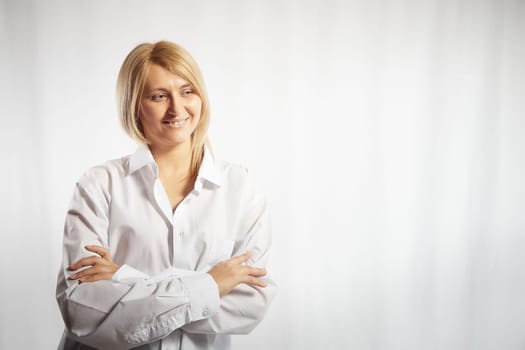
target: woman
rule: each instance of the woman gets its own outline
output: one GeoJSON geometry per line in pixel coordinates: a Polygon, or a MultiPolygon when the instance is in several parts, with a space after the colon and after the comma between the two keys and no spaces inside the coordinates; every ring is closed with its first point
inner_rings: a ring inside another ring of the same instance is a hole
{"type": "Polygon", "coordinates": [[[201,74],[195,61],[182,47],[169,42],[139,45],[129,53],[120,70],[117,87],[120,118],[125,131],[141,145],[134,154],[102,164],[89,170],[77,183],[65,221],[63,261],[57,284],[57,299],[66,327],[59,349],[230,349],[230,334],[249,332],[260,322],[276,289],[265,269],[271,242],[265,200],[254,191],[244,167],[214,160],[206,146],[209,117],[209,105],[201,74]]]}

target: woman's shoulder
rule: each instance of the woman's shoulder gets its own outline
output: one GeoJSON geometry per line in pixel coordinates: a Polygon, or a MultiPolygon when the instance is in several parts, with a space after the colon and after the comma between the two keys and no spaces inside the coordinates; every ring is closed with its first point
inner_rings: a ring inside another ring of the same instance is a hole
{"type": "Polygon", "coordinates": [[[218,176],[223,183],[234,183],[239,184],[248,180],[250,176],[250,173],[247,166],[243,164],[215,158],[213,161],[214,167],[218,176]]]}
{"type": "Polygon", "coordinates": [[[127,172],[129,160],[129,155],[123,157],[104,161],[87,169],[80,177],[77,182],[84,187],[99,186],[108,186],[117,179],[124,177],[127,172]]]}
{"type": "Polygon", "coordinates": [[[253,191],[258,192],[263,192],[257,179],[257,172],[247,165],[239,163],[223,160],[214,160],[215,167],[220,175],[221,181],[224,187],[232,189],[236,192],[245,190],[251,192],[253,191]]]}
{"type": "Polygon", "coordinates": [[[215,165],[219,171],[223,174],[227,176],[237,176],[246,177],[248,174],[248,167],[242,164],[219,159],[220,160],[215,160],[215,165]]]}

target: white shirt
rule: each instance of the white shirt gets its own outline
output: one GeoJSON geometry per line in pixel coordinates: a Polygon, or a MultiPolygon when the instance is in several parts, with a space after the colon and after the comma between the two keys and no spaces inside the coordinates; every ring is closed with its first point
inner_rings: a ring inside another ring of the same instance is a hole
{"type": "Polygon", "coordinates": [[[65,222],[62,265],[57,282],[57,299],[66,327],[59,349],[127,349],[137,347],[141,349],[230,349],[230,334],[248,333],[260,322],[277,287],[269,277],[263,279],[269,286],[262,288],[241,284],[220,299],[216,283],[207,272],[218,262],[249,251],[253,254],[247,265],[266,267],[271,241],[266,202],[255,190],[249,179],[246,169],[240,166],[214,160],[206,151],[193,189],[173,212],[167,195],[158,177],[158,168],[148,147],[142,146],[133,154],[90,169],[77,183],[65,222]],[[115,263],[122,265],[111,280],[83,283],[66,279],[75,272],[66,268],[83,257],[95,255],[83,248],[87,245],[99,245],[108,248],[115,263]]]}

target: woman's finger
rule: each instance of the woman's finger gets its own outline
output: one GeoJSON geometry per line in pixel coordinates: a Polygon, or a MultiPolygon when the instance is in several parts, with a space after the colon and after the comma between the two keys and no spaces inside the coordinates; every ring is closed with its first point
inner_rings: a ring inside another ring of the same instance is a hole
{"type": "Polygon", "coordinates": [[[92,256],[84,258],[83,258],[79,260],[73,264],[69,267],[69,270],[72,271],[76,270],[82,267],[95,265],[101,258],[97,256],[92,256]]]}
{"type": "Polygon", "coordinates": [[[90,276],[85,276],[79,279],[80,282],[95,282],[101,280],[107,280],[111,279],[111,276],[108,276],[108,274],[102,273],[97,273],[99,274],[88,275],[90,276]]]}
{"type": "Polygon", "coordinates": [[[251,285],[258,286],[263,288],[267,286],[267,284],[263,281],[255,277],[251,276],[249,276],[248,280],[244,283],[251,285]]]}
{"type": "Polygon", "coordinates": [[[94,275],[95,274],[99,273],[98,269],[94,267],[92,267],[83,270],[70,276],[69,279],[71,280],[80,279],[86,276],[94,275]]]}
{"type": "Polygon", "coordinates": [[[87,276],[91,276],[99,274],[105,274],[110,273],[113,271],[109,265],[101,264],[100,265],[92,266],[70,276],[69,279],[73,280],[78,279],[80,279],[87,276]]]}
{"type": "Polygon", "coordinates": [[[99,254],[102,258],[107,259],[111,261],[111,256],[108,250],[105,248],[101,246],[92,245],[89,245],[85,246],[85,249],[91,252],[93,252],[99,254]]]}
{"type": "Polygon", "coordinates": [[[251,252],[248,251],[243,254],[233,257],[228,260],[230,262],[237,265],[245,262],[250,259],[251,255],[251,252]]]}
{"type": "Polygon", "coordinates": [[[249,275],[257,277],[261,277],[266,275],[267,273],[266,269],[265,268],[247,267],[247,271],[249,275]]]}

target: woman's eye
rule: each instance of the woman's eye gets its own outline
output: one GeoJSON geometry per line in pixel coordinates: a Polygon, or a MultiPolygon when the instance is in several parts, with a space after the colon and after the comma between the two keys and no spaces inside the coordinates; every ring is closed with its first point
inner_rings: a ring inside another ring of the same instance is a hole
{"type": "Polygon", "coordinates": [[[165,94],[154,94],[156,95],[152,95],[151,98],[155,101],[161,101],[166,99],[167,97],[167,95],[165,94]]]}
{"type": "Polygon", "coordinates": [[[189,89],[185,89],[187,90],[183,90],[183,95],[186,96],[191,95],[193,92],[193,90],[189,89]]]}

